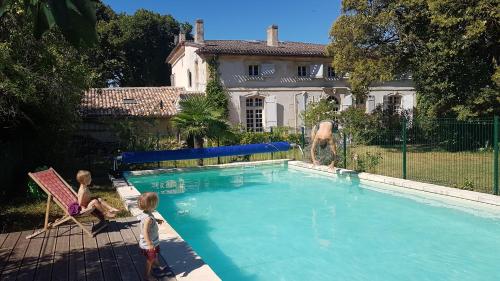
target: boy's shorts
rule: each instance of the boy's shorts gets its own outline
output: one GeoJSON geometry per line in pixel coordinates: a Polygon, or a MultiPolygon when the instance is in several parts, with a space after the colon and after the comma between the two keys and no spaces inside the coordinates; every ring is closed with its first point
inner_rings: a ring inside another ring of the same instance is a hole
{"type": "Polygon", "coordinates": [[[141,254],[142,254],[146,257],[148,261],[154,261],[157,257],[157,256],[160,252],[160,248],[161,247],[157,246],[153,249],[140,249],[141,254]]]}

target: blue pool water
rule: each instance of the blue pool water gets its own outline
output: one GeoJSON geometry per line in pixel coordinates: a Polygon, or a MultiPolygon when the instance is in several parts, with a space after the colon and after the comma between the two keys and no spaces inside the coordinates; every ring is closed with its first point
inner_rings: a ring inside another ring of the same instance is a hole
{"type": "Polygon", "coordinates": [[[247,281],[252,280],[298,280],[386,280],[458,280],[463,281],[500,280],[500,221],[497,217],[465,212],[431,200],[426,200],[380,192],[342,178],[332,178],[308,173],[279,165],[271,166],[230,168],[140,176],[129,176],[128,180],[141,192],[154,191],[160,193],[160,204],[158,210],[179,233],[223,280],[247,281]]]}

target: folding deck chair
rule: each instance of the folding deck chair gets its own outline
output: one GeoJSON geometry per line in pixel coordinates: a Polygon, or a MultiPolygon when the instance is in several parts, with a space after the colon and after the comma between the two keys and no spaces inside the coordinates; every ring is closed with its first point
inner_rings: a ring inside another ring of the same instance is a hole
{"type": "Polygon", "coordinates": [[[50,168],[46,170],[34,173],[29,173],[29,176],[48,194],[47,202],[44,225],[44,228],[30,235],[26,236],[26,239],[30,239],[50,229],[70,220],[73,220],[76,224],[82,228],[85,233],[92,237],[107,226],[106,222],[92,231],[86,228],[78,219],[89,215],[96,209],[92,208],[81,212],[77,215],[73,216],[69,213],[69,206],[78,201],[77,194],[69,184],[53,169],[50,168]],[[66,213],[63,217],[49,223],[49,214],[51,201],[53,201],[66,213]]]}

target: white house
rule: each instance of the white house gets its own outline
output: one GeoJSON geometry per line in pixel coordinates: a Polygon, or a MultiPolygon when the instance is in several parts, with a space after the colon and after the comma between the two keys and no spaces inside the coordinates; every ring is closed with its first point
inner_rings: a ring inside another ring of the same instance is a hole
{"type": "Polygon", "coordinates": [[[207,60],[214,56],[218,57],[220,79],[230,96],[230,121],[234,124],[240,124],[250,131],[262,131],[274,126],[283,126],[298,128],[304,124],[300,114],[306,109],[308,104],[326,98],[339,105],[339,111],[354,105],[365,108],[370,113],[378,104],[399,109],[412,109],[415,104],[415,92],[412,81],[408,79],[389,82],[371,88],[366,101],[355,101],[350,92],[349,85],[345,77],[339,77],[331,66],[331,58],[325,55],[325,45],[308,43],[278,41],[278,27],[274,24],[267,29],[267,41],[253,40],[204,40],[204,22],[198,19],[195,24],[194,41],[187,41],[184,34],[180,34],[178,43],[166,60],[172,67],[172,86],[185,88],[187,92],[204,92],[207,83],[208,75],[207,60]]]}

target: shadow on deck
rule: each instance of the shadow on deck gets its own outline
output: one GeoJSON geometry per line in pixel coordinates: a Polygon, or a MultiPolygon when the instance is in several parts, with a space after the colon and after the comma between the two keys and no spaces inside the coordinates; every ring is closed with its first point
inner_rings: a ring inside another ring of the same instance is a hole
{"type": "MultiPolygon", "coordinates": [[[[92,238],[83,233],[77,225],[68,225],[60,226],[29,240],[24,238],[35,231],[28,231],[0,234],[0,280],[40,280],[47,281],[51,280],[124,281],[138,281],[142,279],[145,263],[145,257],[140,254],[138,245],[139,233],[139,223],[134,217],[111,221],[108,228],[92,238]]],[[[175,281],[175,278],[163,277],[161,281],[175,281]]],[[[161,264],[166,264],[165,260],[160,259],[161,264]]]]}

